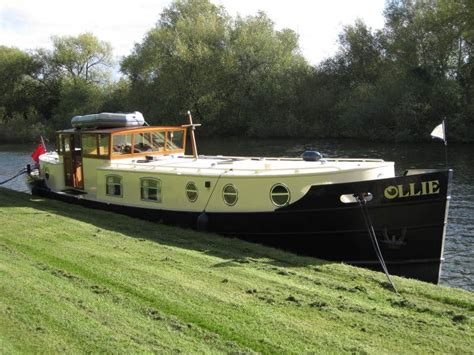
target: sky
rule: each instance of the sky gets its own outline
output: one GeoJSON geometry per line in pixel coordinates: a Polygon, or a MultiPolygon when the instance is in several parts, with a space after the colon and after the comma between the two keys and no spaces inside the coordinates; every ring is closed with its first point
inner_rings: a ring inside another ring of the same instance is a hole
{"type": "MultiPolygon", "coordinates": [[[[135,43],[140,43],[147,32],[156,25],[162,10],[172,3],[167,0],[83,0],[78,1],[64,0],[0,0],[0,45],[13,46],[24,50],[40,48],[51,48],[51,36],[76,35],[86,32],[91,32],[101,40],[111,43],[117,60],[131,53],[135,43]]],[[[317,64],[336,52],[338,36],[344,25],[352,24],[358,17],[373,29],[382,28],[384,23],[383,12],[385,0],[212,0],[214,4],[223,6],[232,17],[238,14],[242,16],[254,15],[261,9],[274,21],[276,29],[291,28],[300,35],[300,46],[302,53],[311,64],[317,64]]]]}

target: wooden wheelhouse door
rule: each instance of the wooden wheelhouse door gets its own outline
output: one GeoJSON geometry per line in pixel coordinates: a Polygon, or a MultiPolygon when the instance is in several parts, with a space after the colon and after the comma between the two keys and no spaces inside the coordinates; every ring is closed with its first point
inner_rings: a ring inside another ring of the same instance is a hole
{"type": "Polygon", "coordinates": [[[64,165],[65,185],[72,188],[83,189],[82,157],[82,153],[80,143],[80,138],[78,135],[70,134],[62,134],[62,141],[63,161],[64,165]]]}

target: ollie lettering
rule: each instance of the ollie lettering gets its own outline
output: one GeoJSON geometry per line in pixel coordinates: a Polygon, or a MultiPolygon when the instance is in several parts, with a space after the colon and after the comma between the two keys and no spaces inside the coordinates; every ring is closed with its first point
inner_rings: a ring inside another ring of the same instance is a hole
{"type": "Polygon", "coordinates": [[[415,196],[419,196],[437,194],[440,192],[440,185],[439,180],[433,180],[431,181],[424,181],[420,183],[410,183],[407,185],[392,185],[385,188],[384,193],[384,197],[387,199],[403,198],[415,196]]]}

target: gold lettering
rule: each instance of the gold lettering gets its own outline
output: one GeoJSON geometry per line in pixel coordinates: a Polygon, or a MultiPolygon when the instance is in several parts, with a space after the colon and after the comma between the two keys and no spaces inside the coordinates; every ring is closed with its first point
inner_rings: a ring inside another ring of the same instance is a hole
{"type": "Polygon", "coordinates": [[[400,198],[402,198],[410,196],[409,192],[408,192],[404,194],[403,187],[403,185],[397,185],[398,189],[398,194],[400,198]]]}
{"type": "Polygon", "coordinates": [[[407,197],[425,195],[434,194],[438,194],[440,191],[440,185],[439,180],[434,180],[430,181],[421,181],[421,189],[419,190],[416,189],[416,183],[409,183],[408,186],[400,185],[386,187],[384,191],[384,197],[388,199],[403,198],[407,197]],[[408,189],[406,190],[403,189],[408,187],[408,189]]]}
{"type": "Polygon", "coordinates": [[[428,181],[428,194],[436,194],[440,192],[439,180],[428,181]]]}
{"type": "Polygon", "coordinates": [[[421,195],[421,191],[419,191],[415,192],[415,183],[410,183],[409,186],[410,190],[409,195],[412,196],[417,196],[421,195]]]}
{"type": "Polygon", "coordinates": [[[421,195],[426,195],[427,193],[427,183],[428,182],[425,181],[421,182],[422,190],[421,195]]]}
{"type": "Polygon", "coordinates": [[[397,197],[398,195],[398,191],[397,187],[393,186],[388,186],[384,191],[384,197],[388,199],[393,199],[397,197]]]}

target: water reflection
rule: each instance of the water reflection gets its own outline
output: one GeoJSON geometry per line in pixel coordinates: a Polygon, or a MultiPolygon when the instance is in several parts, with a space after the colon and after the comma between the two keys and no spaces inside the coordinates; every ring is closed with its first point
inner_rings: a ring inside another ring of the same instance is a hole
{"type": "MultiPolygon", "coordinates": [[[[441,168],[445,166],[444,145],[438,142],[426,143],[379,143],[349,140],[329,139],[310,141],[303,141],[276,139],[272,140],[241,139],[231,138],[229,139],[199,139],[198,146],[200,154],[213,155],[217,154],[243,156],[277,156],[298,157],[308,147],[314,148],[327,157],[379,158],[396,162],[396,172],[400,173],[409,168],[441,168]]],[[[445,262],[442,269],[441,283],[474,291],[474,152],[473,145],[450,145],[448,149],[448,165],[454,169],[454,177],[445,248],[445,262]]],[[[0,146],[0,181],[6,180],[31,161],[30,154],[35,148],[34,144],[24,146],[0,146]]],[[[24,178],[21,177],[2,186],[22,191],[28,191],[24,178]]]]}

